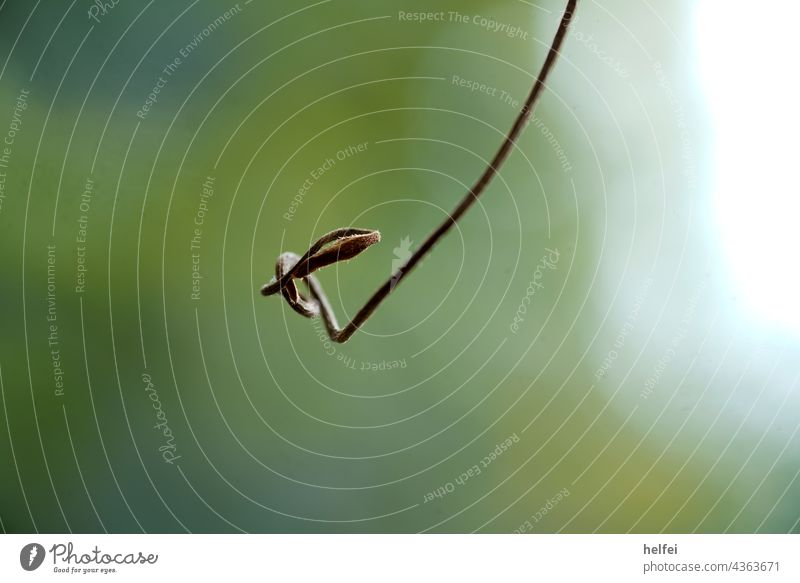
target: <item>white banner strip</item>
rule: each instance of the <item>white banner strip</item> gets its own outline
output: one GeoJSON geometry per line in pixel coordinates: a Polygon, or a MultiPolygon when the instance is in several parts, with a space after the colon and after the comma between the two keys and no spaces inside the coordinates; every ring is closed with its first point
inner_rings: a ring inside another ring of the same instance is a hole
{"type": "Polygon", "coordinates": [[[173,581],[194,577],[206,580],[365,582],[454,581],[615,581],[749,581],[800,582],[799,559],[800,537],[791,535],[374,535],[0,535],[0,582],[67,580],[78,581],[173,581]]]}

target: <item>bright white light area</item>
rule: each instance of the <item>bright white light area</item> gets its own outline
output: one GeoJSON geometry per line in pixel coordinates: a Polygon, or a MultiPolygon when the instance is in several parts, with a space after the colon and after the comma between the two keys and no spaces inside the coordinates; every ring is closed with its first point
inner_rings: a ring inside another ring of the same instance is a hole
{"type": "Polygon", "coordinates": [[[797,76],[800,70],[797,32],[800,21],[800,3],[796,0],[777,0],[760,2],[703,0],[698,5],[696,27],[702,81],[715,128],[715,203],[722,241],[739,295],[763,318],[800,332],[800,186],[800,95],[797,76]]]}

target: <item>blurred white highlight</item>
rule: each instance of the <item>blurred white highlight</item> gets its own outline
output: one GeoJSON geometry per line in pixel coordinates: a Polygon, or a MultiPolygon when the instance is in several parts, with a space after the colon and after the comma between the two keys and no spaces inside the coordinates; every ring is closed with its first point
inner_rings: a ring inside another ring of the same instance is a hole
{"type": "Polygon", "coordinates": [[[696,13],[696,27],[700,73],[715,130],[714,200],[723,246],[739,295],[757,315],[800,333],[800,260],[800,189],[798,182],[800,123],[800,96],[797,79],[797,27],[800,20],[800,4],[794,0],[779,0],[757,3],[738,0],[725,3],[706,0],[699,3],[696,13]]]}

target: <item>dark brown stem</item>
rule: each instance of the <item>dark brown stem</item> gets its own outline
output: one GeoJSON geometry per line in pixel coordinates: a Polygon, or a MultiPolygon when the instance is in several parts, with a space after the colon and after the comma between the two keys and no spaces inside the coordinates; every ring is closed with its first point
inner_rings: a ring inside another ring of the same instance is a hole
{"type": "MultiPolygon", "coordinates": [[[[281,291],[295,310],[308,317],[316,317],[313,303],[317,304],[331,339],[336,342],[345,342],[357,331],[392,291],[432,249],[437,242],[448,232],[486,189],[496,175],[511,152],[529,120],[549,74],[556,61],[578,1],[569,0],[545,60],[529,95],[513,125],[492,161],[452,213],[425,240],[402,267],[379,288],[346,326],[340,329],[330,304],[319,282],[310,272],[311,261],[324,245],[338,238],[369,233],[378,233],[355,229],[341,229],[328,234],[315,243],[301,259],[293,254],[284,254],[278,264],[276,281],[263,287],[261,291],[263,295],[272,295],[281,291]],[[297,292],[293,282],[295,278],[304,278],[315,301],[310,302],[297,292]]],[[[333,260],[348,259],[367,247],[365,246],[354,253],[333,260]]]]}

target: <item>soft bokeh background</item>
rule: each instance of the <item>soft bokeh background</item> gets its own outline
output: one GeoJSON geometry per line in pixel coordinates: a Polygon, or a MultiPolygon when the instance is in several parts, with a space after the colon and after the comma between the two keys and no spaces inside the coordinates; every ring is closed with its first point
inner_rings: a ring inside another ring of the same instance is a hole
{"type": "Polygon", "coordinates": [[[791,70],[791,37],[766,10],[736,6],[722,18],[712,2],[584,1],[532,123],[500,176],[477,205],[348,344],[329,345],[317,324],[298,317],[280,300],[257,295],[281,250],[301,251],[329,229],[350,225],[381,230],[384,241],[357,259],[319,274],[344,321],[455,205],[497,148],[532,83],[560,17],[561,3],[505,0],[265,2],[122,2],[91,20],[92,3],[6,0],[0,4],[0,139],[12,137],[0,179],[1,423],[0,525],[5,532],[512,532],[797,532],[800,513],[797,364],[800,347],[794,225],[798,194],[790,157],[796,151],[795,88],[782,80],[791,70]],[[77,291],[81,246],[75,239],[85,227],[85,290],[77,291]],[[443,21],[407,22],[399,13],[444,12],[443,21]],[[333,161],[294,205],[296,192],[327,159],[333,161]],[[484,25],[480,17],[520,29],[510,36],[484,25]],[[156,84],[163,85],[147,115],[136,117],[156,84]],[[758,47],[771,26],[769,64],[758,47]],[[155,398],[173,439],[159,429],[155,398]],[[48,292],[48,245],[54,245],[52,279],[48,292]],[[88,206],[80,206],[88,179],[94,182],[88,206]],[[473,92],[457,79],[488,86],[473,92]],[[203,276],[193,299],[193,270],[203,276]]]}

